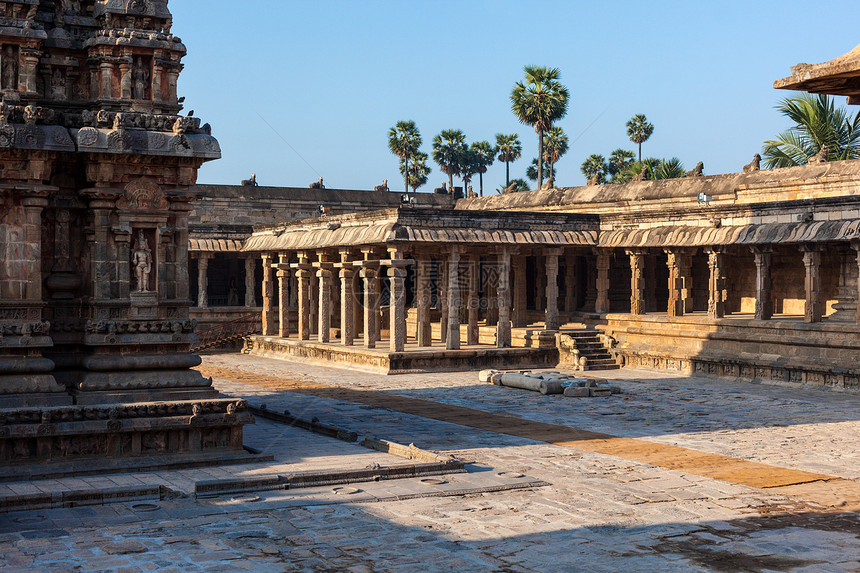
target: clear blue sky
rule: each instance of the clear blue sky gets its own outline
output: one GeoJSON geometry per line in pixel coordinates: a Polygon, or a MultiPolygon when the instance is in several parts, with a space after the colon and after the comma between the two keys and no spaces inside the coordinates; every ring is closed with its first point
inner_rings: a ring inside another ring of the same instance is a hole
{"type": "MultiPolygon", "coordinates": [[[[851,50],[860,40],[857,30],[860,6],[856,0],[833,0],[819,5],[799,0],[752,2],[748,0],[617,2],[470,0],[264,0],[173,0],[174,30],[189,49],[179,87],[189,109],[211,124],[223,150],[223,159],[206,164],[200,173],[200,183],[236,184],[256,171],[260,184],[305,187],[321,173],[328,187],[369,189],[386,177],[392,190],[403,188],[396,157],[387,150],[387,132],[399,119],[416,121],[429,154],[433,137],[444,129],[462,129],[468,141],[493,140],[496,133],[519,133],[524,157],[511,165],[511,177],[522,177],[538,146],[535,132],[511,115],[509,95],[525,64],[558,67],[572,97],[568,115],[558,123],[571,138],[570,150],[557,165],[559,187],[585,184],[579,166],[589,154],[636,147],[626,137],[625,121],[642,112],[656,126],[652,138],[643,145],[643,156],[679,157],[689,169],[703,160],[706,175],[738,171],[761,147],[761,143],[789,125],[772,107],[792,92],[772,90],[772,81],[789,75],[792,64],[823,62],[851,50]],[[310,167],[262,120],[261,116],[308,161],[310,167]]],[[[504,182],[504,164],[496,162],[484,177],[485,195],[504,182]]],[[[429,183],[419,190],[430,191],[447,178],[434,163],[429,183]]]]}

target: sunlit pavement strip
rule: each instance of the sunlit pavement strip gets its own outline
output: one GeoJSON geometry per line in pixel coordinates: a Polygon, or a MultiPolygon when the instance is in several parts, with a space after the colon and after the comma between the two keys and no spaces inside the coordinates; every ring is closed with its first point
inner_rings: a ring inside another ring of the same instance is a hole
{"type": "MultiPolygon", "coordinates": [[[[429,498],[438,487],[456,487],[462,473],[446,484],[420,484],[420,479],[348,485],[362,491],[336,493],[333,486],[291,491],[261,491],[203,499],[186,498],[0,515],[0,571],[205,571],[412,572],[416,571],[569,572],[627,572],[784,571],[812,573],[860,570],[860,520],[857,513],[825,507],[776,490],[755,488],[615,456],[447,422],[350,401],[216,380],[219,390],[277,410],[357,432],[479,461],[497,479],[498,468],[551,484],[539,487],[429,498]],[[426,488],[427,495],[410,497],[409,488],[426,488]]],[[[616,371],[625,394],[609,399],[570,401],[476,383],[476,373],[386,377],[234,355],[205,357],[206,365],[283,378],[413,398],[599,434],[671,446],[815,474],[834,475],[850,481],[860,476],[855,436],[860,435],[860,398],[830,393],[688,379],[638,371],[616,371]]],[[[292,444],[297,456],[312,454],[312,446],[299,439],[292,444]]]]}
{"type": "Polygon", "coordinates": [[[365,390],[354,390],[342,387],[336,388],[319,383],[258,375],[240,370],[203,366],[199,370],[206,376],[251,384],[267,388],[309,394],[318,397],[350,401],[470,427],[619,457],[720,480],[760,488],[794,487],[788,492],[823,505],[831,505],[848,509],[860,509],[860,483],[828,475],[784,468],[637,439],[622,438],[575,428],[543,423],[446,404],[365,390]],[[812,482],[828,482],[826,487],[799,487],[812,482]]]}

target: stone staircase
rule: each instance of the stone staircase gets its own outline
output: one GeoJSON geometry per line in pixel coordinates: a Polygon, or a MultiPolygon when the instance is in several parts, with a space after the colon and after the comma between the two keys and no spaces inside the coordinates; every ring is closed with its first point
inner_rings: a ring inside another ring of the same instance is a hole
{"type": "Polygon", "coordinates": [[[567,330],[559,332],[557,337],[561,364],[573,367],[578,370],[603,370],[616,369],[620,367],[604,340],[604,335],[593,330],[581,329],[583,330],[567,330]]]}

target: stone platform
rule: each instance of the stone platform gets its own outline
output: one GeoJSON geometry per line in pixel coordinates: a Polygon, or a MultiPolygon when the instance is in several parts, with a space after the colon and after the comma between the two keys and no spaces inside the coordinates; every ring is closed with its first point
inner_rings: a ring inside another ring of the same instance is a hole
{"type": "Polygon", "coordinates": [[[378,348],[368,349],[361,346],[346,347],[336,343],[322,343],[311,341],[302,341],[295,338],[284,338],[255,335],[246,339],[244,353],[256,356],[285,359],[299,362],[385,374],[398,374],[428,372],[463,371],[487,368],[526,368],[555,366],[558,362],[558,351],[554,348],[499,348],[488,345],[464,345],[458,350],[447,350],[442,347],[420,347],[413,341],[407,343],[403,352],[389,352],[387,339],[377,342],[378,348]]]}

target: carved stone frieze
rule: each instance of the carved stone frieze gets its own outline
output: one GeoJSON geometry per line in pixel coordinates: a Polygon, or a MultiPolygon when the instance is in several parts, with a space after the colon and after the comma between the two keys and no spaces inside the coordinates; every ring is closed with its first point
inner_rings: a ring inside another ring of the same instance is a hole
{"type": "Polygon", "coordinates": [[[149,178],[143,177],[130,182],[125,186],[124,195],[117,202],[118,209],[139,210],[163,210],[169,208],[169,203],[160,187],[153,181],[149,178]]]}
{"type": "Polygon", "coordinates": [[[93,334],[119,334],[158,333],[193,333],[197,325],[197,321],[192,319],[181,321],[115,321],[111,320],[103,321],[86,321],[85,332],[93,334]]]}

